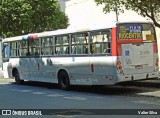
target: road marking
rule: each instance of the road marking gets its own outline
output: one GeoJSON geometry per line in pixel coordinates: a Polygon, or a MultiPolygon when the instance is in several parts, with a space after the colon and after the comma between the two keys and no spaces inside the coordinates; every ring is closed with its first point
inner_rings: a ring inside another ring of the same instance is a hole
{"type": "Polygon", "coordinates": [[[133,101],[131,102],[143,104],[154,105],[158,105],[159,107],[159,104],[151,101],[145,101],[141,100],[143,101],[133,101]]]}
{"type": "Polygon", "coordinates": [[[86,98],[82,97],[73,96],[71,97],[63,97],[67,99],[78,100],[86,100],[86,98]]]}
{"type": "Polygon", "coordinates": [[[56,115],[56,116],[64,118],[71,118],[76,117],[80,117],[82,115],[56,115]]]}
{"type": "Polygon", "coordinates": [[[53,115],[56,115],[57,113],[57,116],[65,118],[66,116],[66,118],[79,117],[82,115],[94,115],[92,114],[94,113],[90,112],[83,110],[77,110],[79,109],[75,110],[77,109],[72,110],[74,109],[70,110],[69,109],[67,110],[66,108],[66,110],[58,112],[53,115]],[[75,115],[70,115],[73,114],[75,115]]]}
{"type": "Polygon", "coordinates": [[[31,94],[42,95],[47,93],[39,92],[34,92],[31,94]]]}
{"type": "Polygon", "coordinates": [[[31,92],[31,90],[18,90],[21,92],[31,92]]]}
{"type": "Polygon", "coordinates": [[[53,97],[60,97],[65,95],[57,94],[51,94],[46,96],[53,97]]]}

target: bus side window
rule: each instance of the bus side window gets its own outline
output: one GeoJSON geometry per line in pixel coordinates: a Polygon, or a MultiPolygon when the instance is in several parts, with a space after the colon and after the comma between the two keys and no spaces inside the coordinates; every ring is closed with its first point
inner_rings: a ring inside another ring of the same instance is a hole
{"type": "Polygon", "coordinates": [[[90,43],[90,53],[93,54],[110,54],[111,52],[111,37],[110,39],[111,35],[111,31],[109,29],[107,30],[102,30],[91,32],[90,43]]]}
{"type": "Polygon", "coordinates": [[[41,48],[41,52],[40,50],[41,54],[42,55],[53,55],[54,53],[54,45],[53,47],[54,44],[53,37],[47,37],[45,38],[41,38],[42,47],[41,48]]]}
{"type": "Polygon", "coordinates": [[[69,36],[70,35],[58,35],[60,36],[56,36],[55,39],[55,54],[58,55],[69,55],[70,48],[69,43],[69,39],[70,41],[69,36]]]}
{"type": "Polygon", "coordinates": [[[16,56],[27,56],[28,52],[28,41],[26,40],[21,40],[23,41],[19,41],[17,42],[18,46],[17,53],[18,55],[16,56]]]}
{"type": "Polygon", "coordinates": [[[72,52],[70,53],[75,54],[76,54],[76,46],[72,46],[72,52]]]}
{"type": "Polygon", "coordinates": [[[2,51],[2,54],[3,62],[8,62],[10,57],[10,49],[8,44],[4,44],[2,51]]]}
{"type": "Polygon", "coordinates": [[[67,46],[65,50],[65,54],[69,54],[69,46],[67,46]]]}
{"type": "Polygon", "coordinates": [[[83,32],[81,33],[73,34],[72,37],[72,54],[78,55],[83,54],[88,54],[88,41],[89,37],[88,39],[88,33],[87,32],[83,32]]]}
{"type": "Polygon", "coordinates": [[[29,44],[30,44],[29,48],[30,56],[39,56],[40,54],[40,41],[39,40],[41,39],[32,39],[34,40],[30,40],[29,44]]]}

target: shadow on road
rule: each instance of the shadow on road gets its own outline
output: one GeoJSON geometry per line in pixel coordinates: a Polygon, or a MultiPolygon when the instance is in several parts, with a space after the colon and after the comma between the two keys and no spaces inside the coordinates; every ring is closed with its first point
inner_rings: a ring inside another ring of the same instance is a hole
{"type": "MultiPolygon", "coordinates": [[[[137,95],[137,93],[150,92],[156,91],[160,89],[160,80],[146,80],[144,81],[137,81],[121,83],[116,85],[110,86],[72,86],[70,90],[71,91],[75,92],[92,93],[96,94],[111,95],[124,95],[124,96],[128,95],[132,96],[130,95],[137,95]]],[[[27,86],[42,87],[52,89],[60,89],[58,85],[56,84],[40,82],[28,81],[27,81],[22,85],[27,86]]],[[[15,84],[14,82],[13,84],[15,84]]]]}

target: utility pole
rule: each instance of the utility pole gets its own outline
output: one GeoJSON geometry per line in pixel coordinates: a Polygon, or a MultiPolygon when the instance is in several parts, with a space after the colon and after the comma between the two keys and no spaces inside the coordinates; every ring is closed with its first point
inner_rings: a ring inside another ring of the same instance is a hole
{"type": "Polygon", "coordinates": [[[117,8],[117,3],[116,5],[115,11],[116,15],[116,20],[118,23],[118,14],[119,16],[117,8]]]}

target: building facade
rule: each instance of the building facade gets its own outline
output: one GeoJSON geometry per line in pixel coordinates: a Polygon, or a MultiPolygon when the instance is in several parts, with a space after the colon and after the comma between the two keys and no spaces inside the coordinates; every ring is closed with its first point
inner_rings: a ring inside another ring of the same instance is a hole
{"type": "MultiPolygon", "coordinates": [[[[94,0],[59,0],[61,5],[62,10],[68,15],[69,19],[69,28],[82,29],[88,29],[94,27],[103,27],[107,26],[112,23],[118,21],[122,22],[125,21],[152,21],[147,18],[145,18],[137,14],[136,12],[129,10],[124,11],[124,13],[120,13],[118,16],[115,12],[107,13],[107,14],[103,12],[103,9],[104,5],[97,5],[94,0]]],[[[157,35],[158,47],[160,53],[160,28],[156,28],[156,33],[157,35]]],[[[160,58],[160,54],[159,52],[159,56],[160,58]]]]}

